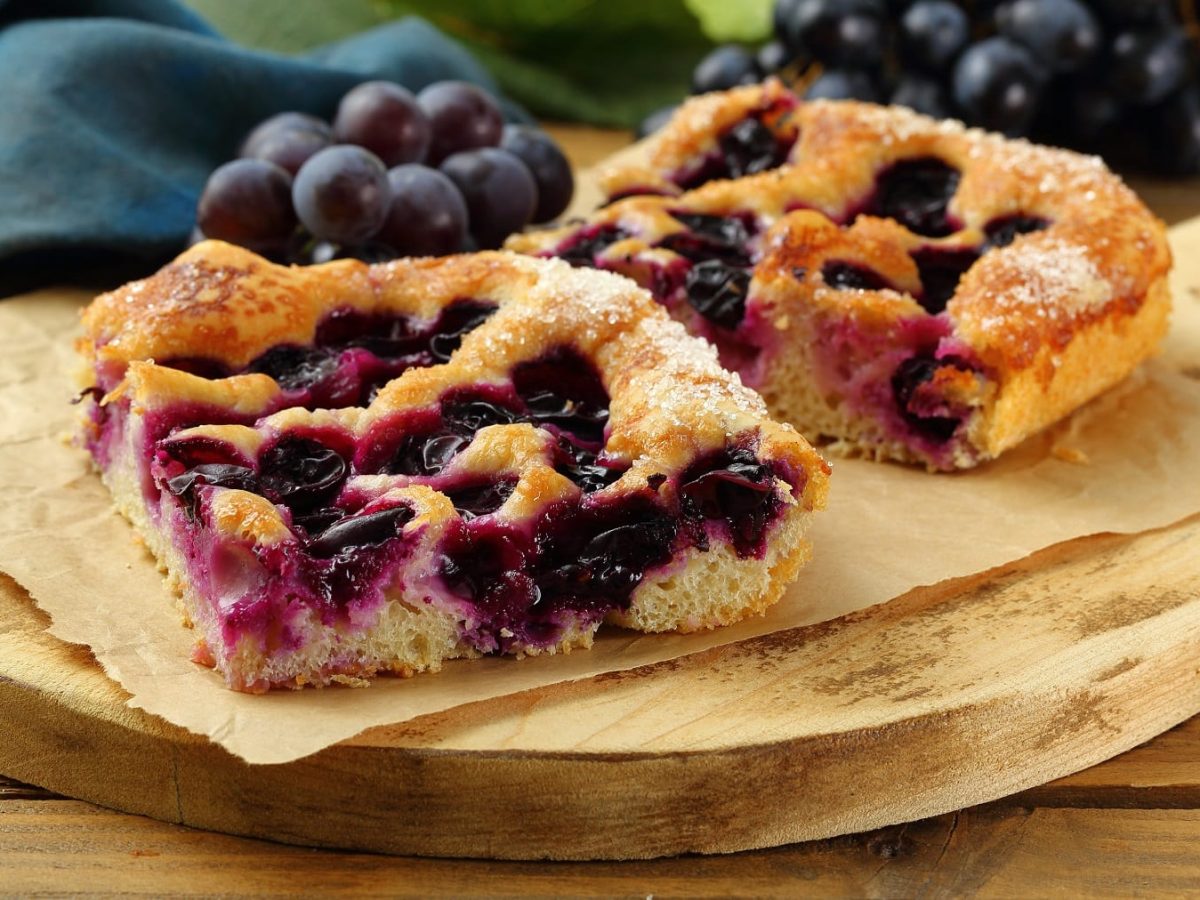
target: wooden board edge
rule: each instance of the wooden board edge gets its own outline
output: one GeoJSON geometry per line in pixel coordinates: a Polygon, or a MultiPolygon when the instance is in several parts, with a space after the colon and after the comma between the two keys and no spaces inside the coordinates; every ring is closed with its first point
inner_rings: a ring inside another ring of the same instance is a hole
{"type": "Polygon", "coordinates": [[[12,738],[0,745],[0,771],[100,805],[205,829],[298,844],[409,855],[525,859],[639,859],[688,853],[725,853],[822,838],[924,818],[1005,796],[1087,767],[1133,747],[1200,711],[1200,685],[1194,677],[1200,628],[1154,620],[1180,637],[1172,650],[1112,676],[1099,696],[1091,683],[1063,684],[1050,692],[1015,692],[989,703],[946,710],[856,733],[852,754],[845,735],[829,735],[728,750],[694,753],[605,755],[405,750],[340,745],[295,763],[254,767],[203,741],[163,742],[159,737],[68,710],[9,679],[0,681],[0,725],[12,738]],[[1119,729],[1108,716],[1080,717],[1080,692],[1090,692],[1093,709],[1122,709],[1129,717],[1119,729]],[[56,747],[56,759],[46,760],[44,747],[56,747]],[[1172,703],[1148,702],[1171,693],[1172,703]]]}

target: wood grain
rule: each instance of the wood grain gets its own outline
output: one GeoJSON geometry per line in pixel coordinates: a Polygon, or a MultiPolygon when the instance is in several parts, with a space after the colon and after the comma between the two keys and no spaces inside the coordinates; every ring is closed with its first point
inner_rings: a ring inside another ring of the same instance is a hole
{"type": "Polygon", "coordinates": [[[1193,809],[1200,808],[1200,719],[1193,719],[1165,733],[1147,744],[1099,765],[1029,790],[1009,799],[1013,802],[1039,806],[1142,807],[1193,809]]]}
{"type": "Polygon", "coordinates": [[[1155,897],[1196,895],[1195,845],[1200,838],[1200,813],[1190,810],[1093,810],[984,807],[864,834],[733,856],[680,858],[637,862],[545,863],[399,858],[337,852],[321,852],[203,832],[97,809],[76,801],[13,801],[0,810],[0,885],[13,894],[98,892],[163,896],[278,896],[282,895],[456,897],[474,896],[685,897],[958,897],[968,894],[983,897],[1130,896],[1152,891],[1155,897]]]}

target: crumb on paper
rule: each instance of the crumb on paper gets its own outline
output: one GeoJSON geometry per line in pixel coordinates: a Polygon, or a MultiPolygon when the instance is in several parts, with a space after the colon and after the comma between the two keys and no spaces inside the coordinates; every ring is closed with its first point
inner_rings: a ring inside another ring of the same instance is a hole
{"type": "Polygon", "coordinates": [[[1090,465],[1090,459],[1087,454],[1075,447],[1059,444],[1055,444],[1051,450],[1051,454],[1056,458],[1065,462],[1077,465],[1090,465]]]}
{"type": "Polygon", "coordinates": [[[330,680],[348,687],[359,688],[366,688],[371,686],[370,679],[347,675],[331,675],[330,680]]]}

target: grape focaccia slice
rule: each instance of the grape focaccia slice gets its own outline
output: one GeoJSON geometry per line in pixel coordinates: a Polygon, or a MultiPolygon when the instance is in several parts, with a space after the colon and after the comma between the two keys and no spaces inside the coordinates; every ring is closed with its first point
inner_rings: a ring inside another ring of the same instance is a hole
{"type": "MultiPolygon", "coordinates": [[[[715,180],[677,196],[638,196],[616,201],[575,226],[511,237],[509,249],[624,273],[644,286],[694,333],[718,346],[723,363],[764,396],[772,413],[835,451],[921,463],[932,469],[966,468],[998,455],[1120,381],[1153,351],[1166,329],[1170,307],[1167,276],[1171,261],[1164,226],[1100,160],[926,118],[901,108],[822,101],[798,104],[788,116],[799,134],[781,167],[737,179],[715,180]]],[[[653,173],[667,181],[705,157],[723,122],[781,89],[764,85],[690,100],[652,143],[653,173]]],[[[627,187],[654,179],[633,163],[608,171],[606,185],[627,187]]]]}
{"type": "Polygon", "coordinates": [[[767,418],[762,400],[717,365],[716,355],[625,278],[499,252],[370,266],[348,260],[305,269],[280,267],[232,246],[206,241],[154,276],[98,298],[84,315],[84,438],[120,510],[134,523],[180,594],[185,614],[198,631],[197,659],[217,667],[232,688],[253,691],[437,669],[444,659],[494,653],[534,654],[588,646],[603,620],[647,631],[710,629],[762,611],[777,600],[810,553],[803,530],[826,496],[828,467],[800,434],[767,418]]]}

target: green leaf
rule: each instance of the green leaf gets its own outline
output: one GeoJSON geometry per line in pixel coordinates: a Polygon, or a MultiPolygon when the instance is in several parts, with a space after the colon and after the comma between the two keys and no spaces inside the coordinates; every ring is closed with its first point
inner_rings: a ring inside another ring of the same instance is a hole
{"type": "Polygon", "coordinates": [[[693,66],[711,46],[682,0],[574,0],[546,4],[543,0],[384,0],[392,13],[416,12],[464,43],[494,74],[504,90],[538,116],[630,128],[652,110],[679,100],[686,94],[693,66]]]}
{"type": "Polygon", "coordinates": [[[770,37],[772,29],[771,23],[773,0],[685,0],[686,5],[699,19],[703,32],[714,41],[719,43],[732,41],[754,43],[765,41],[770,37]]]}

